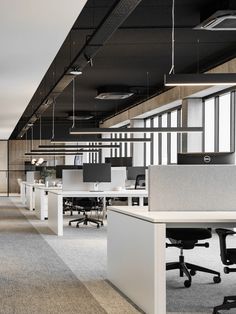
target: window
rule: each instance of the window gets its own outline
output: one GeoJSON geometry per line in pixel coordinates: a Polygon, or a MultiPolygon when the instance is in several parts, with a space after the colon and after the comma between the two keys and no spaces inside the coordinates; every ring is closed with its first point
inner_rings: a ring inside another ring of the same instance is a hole
{"type": "Polygon", "coordinates": [[[231,144],[234,140],[231,136],[234,125],[234,117],[232,117],[234,105],[232,99],[234,99],[234,92],[229,92],[224,94],[207,99],[204,102],[204,152],[229,152],[233,150],[233,145],[231,148],[231,144]]]}
{"type": "Polygon", "coordinates": [[[219,97],[219,151],[222,152],[229,152],[230,150],[230,123],[231,119],[230,118],[231,106],[230,97],[230,93],[229,93],[219,97]]]}
{"type": "MultiPolygon", "coordinates": [[[[173,163],[177,163],[177,133],[171,133],[171,145],[170,156],[171,154],[170,162],[173,163]]],[[[177,110],[171,112],[171,127],[177,127],[177,110]]]]}
{"type": "MultiPolygon", "coordinates": [[[[145,145],[145,165],[147,166],[151,164],[151,161],[155,165],[159,164],[163,164],[176,163],[177,161],[177,154],[178,148],[180,141],[180,137],[175,133],[154,133],[151,135],[147,132],[146,137],[152,136],[153,144],[151,145],[147,143],[145,145]]],[[[174,109],[169,111],[162,114],[161,113],[151,118],[147,118],[145,121],[145,126],[147,127],[151,126],[156,127],[176,127],[181,125],[181,109],[174,109]]]]}
{"type": "Polygon", "coordinates": [[[205,152],[213,152],[215,151],[215,147],[214,143],[215,133],[214,134],[215,128],[215,103],[214,98],[212,98],[205,101],[205,132],[204,136],[205,136],[204,140],[205,146],[205,152]]]}
{"type": "MultiPolygon", "coordinates": [[[[162,133],[162,164],[165,165],[169,162],[166,161],[168,160],[167,157],[167,133],[162,133]]],[[[162,115],[162,127],[167,127],[167,113],[166,113],[162,115]]]]}
{"type": "MultiPolygon", "coordinates": [[[[154,133],[153,136],[153,164],[155,165],[159,164],[159,151],[158,138],[159,134],[158,133],[154,133]]],[[[153,119],[153,125],[154,127],[158,127],[159,125],[158,120],[158,116],[155,116],[153,119]]]]}
{"type": "MultiPolygon", "coordinates": [[[[150,142],[146,142],[145,145],[145,151],[144,149],[145,155],[145,166],[147,166],[151,164],[151,151],[150,142]]],[[[145,127],[151,127],[151,120],[150,118],[145,120],[145,127]]],[[[146,133],[145,136],[146,138],[150,138],[151,134],[152,133],[146,133]]]]}

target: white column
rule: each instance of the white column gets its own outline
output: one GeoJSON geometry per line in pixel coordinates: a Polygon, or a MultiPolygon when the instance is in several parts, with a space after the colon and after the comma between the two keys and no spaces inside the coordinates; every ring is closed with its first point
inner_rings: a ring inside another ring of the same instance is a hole
{"type": "MultiPolygon", "coordinates": [[[[105,159],[106,157],[110,157],[111,156],[110,149],[111,148],[106,148],[102,149],[102,163],[105,163],[105,159]]],[[[102,138],[110,138],[111,136],[111,134],[104,134],[103,133],[102,138]]],[[[112,143],[108,142],[104,142],[104,146],[106,144],[110,145],[112,143]]]]}
{"type": "MultiPolygon", "coordinates": [[[[203,125],[203,108],[202,99],[200,98],[190,98],[188,99],[184,99],[182,103],[182,126],[185,127],[202,127],[203,125]]],[[[182,137],[182,151],[185,152],[202,152],[202,133],[189,133],[187,134],[183,134],[182,137]]]]}
{"type": "MultiPolygon", "coordinates": [[[[133,166],[143,166],[144,164],[144,143],[142,142],[132,143],[133,151],[132,149],[133,162],[133,166]]],[[[130,121],[130,125],[131,129],[133,126],[134,128],[139,127],[144,127],[144,120],[142,119],[133,119],[130,121]]],[[[135,133],[134,135],[133,133],[133,138],[145,137],[143,133],[135,133]]]]}

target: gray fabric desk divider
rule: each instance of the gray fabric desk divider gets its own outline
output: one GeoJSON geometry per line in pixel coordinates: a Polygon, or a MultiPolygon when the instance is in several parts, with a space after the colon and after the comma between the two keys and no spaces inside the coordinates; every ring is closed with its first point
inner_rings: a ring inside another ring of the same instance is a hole
{"type": "Polygon", "coordinates": [[[171,165],[167,166],[149,166],[149,211],[225,211],[232,211],[236,210],[236,165],[171,165]]]}

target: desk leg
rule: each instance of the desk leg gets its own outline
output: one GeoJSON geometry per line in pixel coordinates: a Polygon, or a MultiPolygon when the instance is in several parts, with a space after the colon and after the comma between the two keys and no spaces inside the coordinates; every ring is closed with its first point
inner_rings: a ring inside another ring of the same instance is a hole
{"type": "Polygon", "coordinates": [[[144,197],[139,197],[139,206],[144,206],[144,197]]]}
{"type": "Polygon", "coordinates": [[[128,206],[132,206],[132,197],[128,197],[128,206]]]}
{"type": "Polygon", "coordinates": [[[48,193],[48,226],[55,234],[59,236],[63,236],[63,204],[62,199],[63,199],[61,195],[59,195],[52,193],[48,193]]]}
{"type": "Polygon", "coordinates": [[[102,219],[104,220],[106,216],[107,213],[106,208],[106,197],[101,198],[103,199],[103,213],[102,217],[104,217],[102,219]]]}
{"type": "Polygon", "coordinates": [[[166,282],[165,237],[165,233],[166,225],[149,222],[112,211],[108,211],[108,240],[107,245],[108,279],[129,298],[147,314],[166,314],[166,282]]]}

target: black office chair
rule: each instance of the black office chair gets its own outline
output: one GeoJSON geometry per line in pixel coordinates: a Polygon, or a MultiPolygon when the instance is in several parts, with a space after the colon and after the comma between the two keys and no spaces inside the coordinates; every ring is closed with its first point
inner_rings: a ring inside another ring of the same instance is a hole
{"type": "Polygon", "coordinates": [[[89,221],[90,222],[96,224],[98,229],[101,226],[103,226],[103,221],[98,219],[93,218],[89,216],[88,217],[88,212],[95,210],[97,211],[102,210],[102,204],[100,204],[97,200],[88,198],[79,198],[77,202],[77,209],[78,207],[80,212],[83,212],[84,215],[82,217],[75,219],[69,221],[69,227],[73,222],[77,222],[76,227],[80,227],[79,226],[80,223],[84,223],[84,225],[87,225],[89,221]]]}
{"type": "Polygon", "coordinates": [[[170,239],[171,244],[167,243],[165,247],[176,247],[180,249],[180,254],[178,262],[172,262],[166,264],[166,270],[170,270],[179,269],[180,273],[180,277],[183,277],[184,273],[188,279],[184,281],[184,286],[188,288],[191,286],[192,278],[196,273],[198,271],[199,271],[216,275],[213,278],[214,283],[221,283],[220,273],[210,269],[199,266],[194,264],[186,263],[184,259],[183,250],[187,250],[192,249],[196,246],[200,246],[209,247],[209,243],[198,243],[199,240],[203,240],[211,238],[212,234],[210,229],[200,228],[167,228],[166,233],[166,237],[170,239]]]}
{"type": "MultiPolygon", "coordinates": [[[[145,189],[146,184],[145,181],[145,175],[141,174],[136,176],[135,185],[135,189],[145,189]]],[[[132,204],[135,205],[139,205],[139,198],[133,198],[132,204]]],[[[148,205],[148,202],[146,197],[144,200],[144,205],[148,205]]]]}
{"type": "MultiPolygon", "coordinates": [[[[227,266],[230,265],[236,264],[236,248],[227,248],[226,243],[226,238],[228,235],[232,235],[236,234],[234,231],[225,229],[216,229],[216,233],[218,234],[220,243],[220,252],[222,263],[227,266]]],[[[219,312],[217,311],[221,310],[225,310],[236,309],[236,295],[234,296],[225,296],[222,304],[213,308],[213,314],[218,314],[219,312]]],[[[227,275],[231,272],[236,272],[236,268],[234,268],[224,267],[224,271],[227,275]]]]}
{"type": "Polygon", "coordinates": [[[136,176],[135,185],[135,189],[139,189],[140,188],[144,189],[145,187],[145,175],[141,174],[136,176]]]}
{"type": "Polygon", "coordinates": [[[70,216],[73,216],[73,212],[74,210],[78,210],[78,214],[79,214],[79,210],[76,208],[76,204],[74,202],[73,198],[63,198],[63,214],[65,214],[69,211],[70,212],[70,216]]]}

